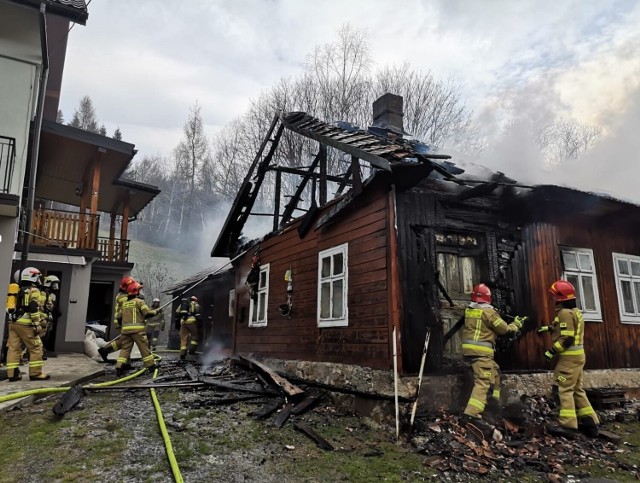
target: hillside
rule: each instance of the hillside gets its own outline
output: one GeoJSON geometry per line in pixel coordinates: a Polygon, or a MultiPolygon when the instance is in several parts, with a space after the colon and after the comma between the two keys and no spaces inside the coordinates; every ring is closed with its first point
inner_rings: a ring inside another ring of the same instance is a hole
{"type": "Polygon", "coordinates": [[[214,259],[206,257],[197,257],[171,249],[132,239],[130,242],[129,261],[136,264],[147,263],[164,264],[169,272],[170,277],[177,281],[179,281],[202,270],[207,267],[213,265],[214,259]]]}

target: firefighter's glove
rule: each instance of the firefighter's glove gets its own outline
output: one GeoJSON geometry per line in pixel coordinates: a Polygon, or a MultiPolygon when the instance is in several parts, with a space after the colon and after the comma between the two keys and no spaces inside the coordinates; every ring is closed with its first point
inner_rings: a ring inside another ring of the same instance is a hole
{"type": "Polygon", "coordinates": [[[40,325],[34,325],[33,327],[35,335],[37,336],[41,336],[44,332],[44,328],[40,325]]]}
{"type": "Polygon", "coordinates": [[[555,351],[552,349],[550,350],[545,351],[544,355],[547,360],[550,361],[555,357],[555,351]]]}
{"type": "Polygon", "coordinates": [[[513,324],[520,330],[522,329],[525,324],[527,317],[522,317],[516,316],[514,319],[513,324]]]}
{"type": "Polygon", "coordinates": [[[551,326],[547,325],[542,325],[537,331],[538,334],[542,334],[551,330],[551,326]]]}

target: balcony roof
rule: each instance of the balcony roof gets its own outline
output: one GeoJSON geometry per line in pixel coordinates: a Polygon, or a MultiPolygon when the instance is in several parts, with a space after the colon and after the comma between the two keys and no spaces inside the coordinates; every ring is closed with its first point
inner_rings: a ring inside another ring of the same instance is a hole
{"type": "Polygon", "coordinates": [[[129,197],[130,216],[136,216],[160,191],[157,187],[120,178],[136,153],[135,145],[52,121],[43,121],[39,154],[36,193],[41,198],[79,206],[83,178],[89,173],[92,162],[97,159],[100,166],[100,179],[98,203],[98,211],[121,213],[125,197],[129,197]]]}

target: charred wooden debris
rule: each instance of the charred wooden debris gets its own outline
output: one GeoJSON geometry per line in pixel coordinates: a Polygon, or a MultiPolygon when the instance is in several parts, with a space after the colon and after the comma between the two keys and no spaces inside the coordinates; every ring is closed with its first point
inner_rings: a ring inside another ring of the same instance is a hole
{"type": "MultiPolygon", "coordinates": [[[[492,478],[514,478],[523,473],[537,473],[551,481],[563,481],[571,474],[577,477],[587,476],[589,465],[596,461],[613,472],[621,471],[630,472],[640,478],[639,469],[616,460],[616,453],[628,451],[633,445],[625,442],[616,434],[601,429],[598,439],[590,439],[577,432],[573,440],[558,436],[549,431],[548,423],[556,418],[557,408],[554,398],[522,396],[518,402],[486,414],[486,423],[476,424],[464,421],[459,414],[443,410],[436,413],[418,413],[413,425],[409,424],[409,410],[403,410],[402,435],[424,457],[424,466],[439,470],[446,481],[465,481],[464,474],[492,478]]],[[[204,367],[196,362],[166,361],[163,365],[163,376],[139,382],[114,386],[74,387],[55,404],[53,411],[58,418],[73,409],[87,393],[102,391],[133,391],[170,388],[192,392],[181,404],[186,408],[196,410],[244,402],[255,405],[249,416],[277,430],[288,424],[305,435],[322,450],[335,451],[334,444],[317,431],[302,415],[314,409],[335,418],[342,414],[331,407],[330,394],[338,392],[390,402],[388,396],[354,391],[296,378],[285,377],[256,359],[237,356],[204,367]]],[[[613,389],[591,389],[589,395],[601,395],[593,400],[602,423],[638,421],[640,415],[640,403],[629,401],[622,391],[613,389]]],[[[408,408],[410,400],[403,398],[404,408],[408,408]]],[[[369,456],[384,456],[381,451],[369,456]]]]}
{"type": "MultiPolygon", "coordinates": [[[[613,473],[620,471],[629,472],[640,479],[639,469],[616,460],[615,454],[631,450],[634,445],[622,441],[621,437],[608,431],[601,430],[598,439],[591,439],[579,433],[572,439],[555,436],[548,431],[548,422],[554,420],[557,409],[552,399],[543,396],[531,397],[523,396],[518,403],[507,405],[499,416],[494,414],[490,424],[479,426],[467,423],[455,414],[443,411],[435,415],[423,415],[417,419],[414,433],[410,438],[411,444],[422,454],[426,455],[425,466],[439,470],[445,478],[461,473],[498,478],[515,478],[518,474],[535,472],[553,482],[565,481],[570,474],[575,478],[588,476],[589,466],[596,461],[613,473]]],[[[638,419],[638,408],[631,409],[631,403],[627,401],[615,410],[597,411],[603,421],[622,420],[615,415],[625,414],[633,415],[633,421],[638,419]]]]}

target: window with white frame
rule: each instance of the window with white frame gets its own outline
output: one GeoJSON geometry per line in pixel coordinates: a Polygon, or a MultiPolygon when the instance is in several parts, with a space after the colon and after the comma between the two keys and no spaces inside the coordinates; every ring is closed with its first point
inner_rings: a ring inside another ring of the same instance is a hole
{"type": "Polygon", "coordinates": [[[267,327],[267,310],[268,300],[269,278],[269,272],[270,264],[265,264],[260,266],[257,291],[256,297],[250,299],[250,306],[249,310],[250,316],[249,323],[249,327],[267,327]]]}
{"type": "Polygon", "coordinates": [[[348,254],[348,243],[319,252],[318,265],[318,303],[317,314],[319,327],[333,327],[348,326],[347,290],[348,278],[347,260],[348,254]]]}
{"type": "Polygon", "coordinates": [[[585,320],[596,321],[602,321],[601,311],[593,251],[590,249],[567,247],[561,247],[561,252],[564,271],[563,278],[570,282],[576,289],[577,306],[582,311],[585,320]]]}
{"type": "Polygon", "coordinates": [[[640,257],[616,253],[613,253],[613,258],[616,281],[616,286],[622,323],[640,323],[640,257]]]}

